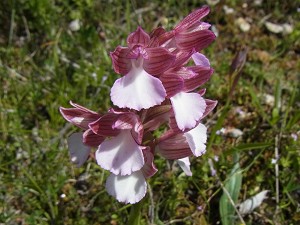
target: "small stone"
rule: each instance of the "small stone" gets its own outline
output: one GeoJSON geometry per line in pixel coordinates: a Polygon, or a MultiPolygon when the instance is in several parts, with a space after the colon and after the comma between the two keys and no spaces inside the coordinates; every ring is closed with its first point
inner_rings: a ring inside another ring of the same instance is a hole
{"type": "Polygon", "coordinates": [[[219,3],[221,1],[219,0],[206,0],[207,4],[211,6],[213,6],[219,3]]]}
{"type": "Polygon", "coordinates": [[[70,21],[69,28],[70,30],[74,32],[80,30],[80,21],[77,19],[73,20],[71,23],[70,21]]]}
{"type": "Polygon", "coordinates": [[[263,94],[262,96],[263,98],[263,102],[267,105],[271,107],[273,107],[275,104],[275,97],[273,95],[267,94],[263,94]]]}
{"type": "Polygon", "coordinates": [[[235,24],[236,23],[243,32],[248,32],[250,30],[251,26],[244,18],[240,17],[236,20],[235,24]]]}
{"type": "Polygon", "coordinates": [[[254,4],[258,6],[262,5],[262,0],[255,0],[254,3],[254,4]]]}
{"type": "Polygon", "coordinates": [[[225,6],[224,4],[223,9],[226,15],[227,14],[228,15],[229,14],[233,14],[234,13],[234,9],[229,7],[226,5],[225,6]]]}
{"type": "Polygon", "coordinates": [[[278,34],[278,33],[282,33],[284,29],[282,25],[277,24],[266,21],[265,24],[266,27],[270,32],[278,34]]]}
{"type": "Polygon", "coordinates": [[[293,32],[293,26],[292,26],[289,24],[285,23],[281,26],[283,26],[283,34],[289,34],[293,32]]]}

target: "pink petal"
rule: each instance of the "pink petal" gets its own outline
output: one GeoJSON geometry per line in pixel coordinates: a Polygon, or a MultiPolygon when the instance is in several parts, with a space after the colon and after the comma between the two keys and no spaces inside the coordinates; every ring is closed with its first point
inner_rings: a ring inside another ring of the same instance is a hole
{"type": "Polygon", "coordinates": [[[213,100],[205,99],[206,104],[206,108],[204,113],[203,114],[201,119],[207,116],[216,106],[218,102],[218,101],[213,100]]]}
{"type": "Polygon", "coordinates": [[[84,163],[88,158],[90,152],[90,148],[84,145],[83,142],[83,136],[82,138],[83,133],[79,132],[80,133],[74,133],[67,139],[70,156],[72,163],[76,164],[78,168],[79,167],[82,166],[84,163]]]}
{"type": "Polygon", "coordinates": [[[176,55],[176,59],[173,65],[172,66],[172,67],[177,68],[179,68],[186,64],[190,59],[193,54],[195,53],[194,49],[191,50],[193,51],[179,51],[176,55]]]}
{"type": "Polygon", "coordinates": [[[144,65],[143,63],[144,70],[148,73],[152,75],[157,75],[161,74],[167,70],[173,63],[175,59],[175,55],[174,55],[164,48],[160,47],[157,47],[153,48],[146,48],[145,50],[147,54],[147,59],[144,60],[144,65]]]}
{"type": "Polygon", "coordinates": [[[183,158],[190,156],[193,154],[187,142],[185,136],[184,138],[183,134],[177,134],[173,136],[171,136],[171,137],[159,142],[157,146],[157,150],[160,155],[167,159],[171,159],[171,160],[183,158]]]}
{"type": "Polygon", "coordinates": [[[150,36],[139,26],[136,31],[130,34],[127,39],[127,43],[130,48],[134,46],[134,45],[138,45],[145,46],[149,43],[150,39],[150,36]]]}
{"type": "Polygon", "coordinates": [[[74,125],[86,130],[88,129],[88,124],[100,118],[100,115],[96,113],[81,106],[74,104],[77,107],[75,108],[65,108],[61,107],[59,108],[60,112],[62,115],[66,120],[74,125]]]}
{"type": "Polygon", "coordinates": [[[97,147],[104,141],[105,137],[101,136],[100,136],[96,134],[90,129],[86,130],[83,134],[83,144],[84,144],[91,147],[97,147]]]}
{"type": "Polygon", "coordinates": [[[186,158],[178,159],[177,162],[178,164],[187,176],[192,176],[192,173],[190,169],[190,164],[189,157],[184,157],[186,158]]]}
{"type": "Polygon", "coordinates": [[[99,114],[89,109],[82,106],[71,101],[69,102],[70,104],[71,105],[76,108],[82,110],[84,112],[90,113],[93,114],[99,114]]]}
{"type": "Polygon", "coordinates": [[[130,50],[131,49],[119,46],[115,49],[115,51],[110,53],[111,58],[112,60],[114,71],[119,74],[126,74],[130,71],[131,67],[131,63],[129,58],[128,57],[130,50]]]}
{"type": "Polygon", "coordinates": [[[165,29],[161,27],[159,27],[155,29],[150,33],[150,41],[148,45],[148,47],[158,47],[159,45],[159,38],[162,34],[166,33],[165,29]]]}
{"type": "Polygon", "coordinates": [[[206,89],[205,88],[200,90],[197,92],[201,95],[199,96],[202,96],[206,93],[206,89]]]}
{"type": "Polygon", "coordinates": [[[113,126],[113,129],[125,130],[126,129],[131,129],[131,132],[135,140],[139,145],[142,141],[143,135],[143,125],[140,120],[138,116],[135,113],[130,112],[121,114],[120,115],[116,121],[113,126]]]}
{"type": "Polygon", "coordinates": [[[197,93],[189,93],[181,92],[170,98],[174,112],[178,128],[183,131],[183,130],[193,128],[200,119],[202,116],[205,110],[206,106],[205,100],[197,93]]]}
{"type": "Polygon", "coordinates": [[[204,6],[194,11],[187,16],[174,28],[177,31],[175,32],[180,32],[191,27],[192,26],[208,14],[210,10],[208,6],[204,6]]]}
{"type": "Polygon", "coordinates": [[[106,185],[106,189],[109,194],[114,197],[120,202],[133,204],[138,202],[145,196],[147,189],[147,184],[143,174],[142,171],[137,171],[127,176],[123,176],[112,174],[107,178],[106,185]]]}
{"type": "Polygon", "coordinates": [[[143,151],[145,160],[145,165],[143,166],[142,171],[144,175],[145,178],[148,178],[152,176],[158,171],[154,164],[154,156],[150,150],[150,148],[147,148],[143,151]]]}
{"type": "Polygon", "coordinates": [[[164,100],[166,96],[166,92],[161,81],[157,78],[150,75],[146,71],[139,67],[133,67],[128,74],[116,80],[111,90],[111,99],[113,103],[117,106],[121,108],[128,108],[138,110],[150,108],[150,107],[161,104],[164,100]]]}
{"type": "Polygon", "coordinates": [[[99,119],[89,124],[89,128],[96,134],[101,136],[110,137],[116,136],[119,134],[120,130],[116,129],[113,129],[113,126],[115,122],[119,116],[119,114],[112,113],[108,113],[104,115],[99,119]]]}
{"type": "Polygon", "coordinates": [[[205,145],[207,138],[207,129],[203,124],[199,123],[196,127],[189,131],[184,134],[189,145],[191,149],[191,150],[195,156],[200,156],[204,154],[206,150],[206,145],[205,145]]]}
{"type": "Polygon", "coordinates": [[[176,43],[178,47],[178,48],[184,51],[190,51],[193,49],[195,49],[195,51],[199,51],[203,49],[213,42],[214,41],[216,37],[214,33],[212,31],[208,30],[198,30],[198,31],[187,33],[182,33],[176,34],[175,39],[176,39],[176,43]]]}
{"type": "Polygon", "coordinates": [[[160,79],[162,82],[167,94],[166,98],[169,98],[173,96],[182,90],[184,86],[184,81],[181,77],[176,74],[176,71],[174,71],[173,73],[172,70],[168,71],[161,76],[160,75],[160,79]]]}
{"type": "Polygon", "coordinates": [[[205,57],[206,56],[198,52],[197,52],[193,54],[192,57],[193,60],[196,65],[204,67],[210,67],[210,63],[209,60],[205,57]]]}
{"type": "Polygon", "coordinates": [[[138,145],[133,138],[129,130],[122,130],[118,136],[107,139],[101,144],[96,152],[96,159],[98,164],[104,169],[109,170],[113,173],[117,175],[128,175],[135,171],[139,170],[143,167],[144,163],[144,159],[142,149],[145,148],[138,145]]]}
{"type": "Polygon", "coordinates": [[[149,131],[153,131],[157,129],[160,125],[168,121],[171,107],[170,105],[159,105],[161,106],[156,106],[151,108],[147,110],[145,116],[144,114],[143,126],[145,130],[149,131]]]}
{"type": "Polygon", "coordinates": [[[189,70],[193,71],[193,75],[185,79],[184,80],[184,86],[183,90],[186,92],[192,91],[199,87],[205,83],[209,80],[214,71],[213,69],[208,67],[192,66],[193,67],[188,67],[189,70]]]}

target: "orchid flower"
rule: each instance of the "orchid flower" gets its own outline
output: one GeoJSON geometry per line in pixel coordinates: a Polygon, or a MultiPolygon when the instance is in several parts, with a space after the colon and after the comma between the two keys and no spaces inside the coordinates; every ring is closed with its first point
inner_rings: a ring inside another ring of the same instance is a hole
{"type": "Polygon", "coordinates": [[[60,112],[65,119],[82,130],[71,135],[68,139],[68,145],[72,162],[79,166],[84,164],[90,154],[94,154],[97,164],[102,168],[110,172],[105,185],[107,192],[121,202],[133,204],[140,201],[145,195],[147,190],[147,180],[158,172],[153,160],[156,153],[169,160],[176,160],[186,175],[191,177],[190,157],[203,155],[206,151],[207,129],[202,121],[216,106],[217,101],[203,98],[206,91],[200,87],[209,80],[213,72],[208,59],[200,51],[211,43],[216,37],[209,29],[211,25],[201,20],[209,13],[209,8],[205,6],[194,11],[177,24],[173,30],[167,31],[161,27],[155,29],[149,34],[140,27],[127,37],[127,47],[119,46],[110,54],[114,71],[121,76],[113,84],[110,94],[111,100],[115,107],[109,109],[106,113],[100,114],[74,103],[70,102],[73,108],[66,108],[60,107],[60,112]],[[158,136],[158,129],[166,131],[158,136]]]}

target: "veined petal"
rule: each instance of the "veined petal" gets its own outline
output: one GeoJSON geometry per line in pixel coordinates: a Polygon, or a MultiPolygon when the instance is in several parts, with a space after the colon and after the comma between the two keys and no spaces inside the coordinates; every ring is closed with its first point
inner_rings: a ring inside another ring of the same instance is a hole
{"type": "Polygon", "coordinates": [[[155,29],[150,33],[150,41],[148,45],[148,47],[158,47],[159,45],[159,38],[162,34],[166,33],[165,29],[161,27],[159,27],[155,29]]]}
{"type": "Polygon", "coordinates": [[[84,145],[83,142],[83,133],[81,132],[77,132],[79,133],[74,133],[67,139],[70,156],[72,163],[76,164],[78,168],[79,167],[82,166],[84,163],[88,158],[90,152],[90,148],[84,145]]]}
{"type": "Polygon", "coordinates": [[[205,99],[206,104],[206,108],[204,113],[203,114],[201,119],[207,116],[216,106],[218,102],[218,101],[215,100],[205,99]]]}
{"type": "Polygon", "coordinates": [[[200,94],[200,96],[202,96],[206,93],[206,89],[205,88],[200,90],[199,89],[198,94],[200,94]]]}
{"type": "Polygon", "coordinates": [[[205,83],[209,80],[214,71],[213,69],[209,67],[191,66],[192,67],[188,67],[188,70],[192,71],[192,76],[191,76],[184,78],[184,86],[183,90],[186,92],[192,91],[199,87],[205,83]]]}
{"type": "Polygon", "coordinates": [[[154,48],[146,48],[145,50],[147,54],[147,58],[144,59],[144,63],[143,64],[144,70],[148,73],[152,75],[157,75],[161,74],[167,70],[173,63],[176,57],[176,56],[164,48],[160,47],[156,47],[154,48]]]}
{"type": "Polygon", "coordinates": [[[160,79],[162,82],[167,94],[166,98],[169,98],[180,92],[183,89],[184,85],[184,81],[181,77],[176,74],[176,71],[172,72],[172,69],[170,72],[168,71],[161,76],[160,75],[160,79]]]}
{"type": "Polygon", "coordinates": [[[171,111],[171,106],[169,105],[159,105],[161,106],[157,106],[153,107],[146,111],[144,117],[143,122],[143,126],[145,130],[149,131],[153,131],[157,129],[161,124],[167,122],[169,117],[170,109],[171,111]]]}
{"type": "Polygon", "coordinates": [[[184,158],[192,155],[193,154],[185,138],[182,133],[181,133],[173,136],[171,136],[171,137],[159,142],[157,146],[157,152],[162,156],[167,159],[173,160],[176,159],[184,158]]]}
{"type": "Polygon", "coordinates": [[[179,23],[178,24],[174,29],[177,31],[175,32],[180,32],[189,28],[192,26],[208,14],[210,10],[208,6],[204,6],[194,11],[187,16],[179,23]]]}
{"type": "Polygon", "coordinates": [[[206,145],[205,145],[207,138],[207,129],[203,124],[199,123],[196,127],[189,131],[184,134],[189,145],[191,149],[191,150],[195,156],[200,156],[204,154],[206,150],[206,145]]]}
{"type": "Polygon", "coordinates": [[[176,55],[176,60],[175,60],[173,65],[171,66],[174,68],[179,68],[186,64],[190,59],[195,52],[193,48],[191,51],[179,51],[176,55]]]}
{"type": "Polygon", "coordinates": [[[142,142],[143,134],[143,126],[139,118],[135,113],[129,112],[127,113],[120,114],[120,115],[116,121],[113,126],[113,129],[117,129],[121,130],[130,129],[133,137],[138,144],[139,144],[142,142]]]}
{"type": "Polygon", "coordinates": [[[115,51],[110,53],[111,58],[112,60],[114,71],[119,74],[126,74],[130,71],[131,67],[131,62],[129,58],[128,57],[129,52],[130,54],[130,50],[131,49],[119,46],[115,49],[115,51]]]}
{"type": "Polygon", "coordinates": [[[74,125],[86,130],[89,128],[88,125],[90,123],[100,118],[100,116],[99,114],[88,109],[78,105],[71,102],[71,104],[75,106],[77,108],[65,108],[61,107],[59,108],[60,112],[62,115],[66,120],[74,125]]]}
{"type": "Polygon", "coordinates": [[[145,160],[145,164],[142,169],[142,171],[144,175],[145,178],[148,178],[154,175],[157,171],[157,169],[154,164],[154,157],[151,151],[150,152],[150,148],[146,148],[143,152],[145,160]]]}
{"type": "Polygon", "coordinates": [[[192,57],[192,58],[194,62],[197,66],[208,67],[210,67],[210,63],[208,59],[207,60],[206,56],[198,52],[197,52],[193,54],[192,57]]]}
{"type": "Polygon", "coordinates": [[[130,34],[127,39],[127,43],[130,48],[134,46],[134,45],[138,45],[145,46],[149,43],[150,39],[150,36],[139,26],[136,31],[130,34]]]}
{"type": "Polygon", "coordinates": [[[116,129],[113,129],[113,126],[115,122],[119,116],[119,114],[112,113],[108,113],[104,115],[99,119],[89,124],[89,128],[96,134],[101,136],[105,136],[111,137],[116,136],[119,134],[120,130],[116,129]]]}
{"type": "Polygon", "coordinates": [[[176,36],[175,37],[178,48],[184,51],[190,51],[193,49],[195,49],[195,51],[199,51],[203,49],[213,42],[214,41],[216,37],[214,33],[212,31],[208,30],[198,30],[198,31],[186,33],[187,32],[176,34],[176,36]]]}
{"type": "Polygon", "coordinates": [[[117,175],[128,175],[142,168],[144,164],[144,159],[142,151],[143,147],[138,145],[135,141],[131,134],[130,130],[122,130],[117,136],[106,140],[101,144],[96,152],[96,159],[98,164],[104,169],[108,170],[117,175]]]}
{"type": "Polygon", "coordinates": [[[189,157],[184,157],[186,158],[178,159],[177,162],[178,164],[187,176],[192,176],[192,173],[190,169],[190,164],[189,157]]]}
{"type": "Polygon", "coordinates": [[[137,171],[131,174],[132,175],[123,176],[112,174],[107,178],[106,185],[106,189],[109,194],[114,197],[120,202],[133,204],[140,201],[145,195],[147,190],[147,184],[144,176],[142,172],[143,171],[137,171]]]}
{"type": "Polygon", "coordinates": [[[114,104],[121,108],[128,108],[138,110],[147,109],[153,106],[161,104],[164,100],[166,96],[166,92],[161,81],[157,78],[152,76],[146,72],[143,68],[139,67],[133,67],[128,74],[116,80],[111,90],[111,99],[114,104]]]}
{"type": "Polygon", "coordinates": [[[205,100],[197,93],[189,93],[181,92],[177,94],[170,98],[174,112],[176,121],[179,129],[183,131],[186,129],[189,129],[195,127],[195,126],[198,120],[199,121],[203,114],[205,110],[206,106],[205,100]]]}
{"type": "Polygon", "coordinates": [[[90,129],[86,130],[83,134],[83,144],[84,144],[91,147],[97,147],[104,141],[105,137],[95,134],[91,129],[90,129]]]}

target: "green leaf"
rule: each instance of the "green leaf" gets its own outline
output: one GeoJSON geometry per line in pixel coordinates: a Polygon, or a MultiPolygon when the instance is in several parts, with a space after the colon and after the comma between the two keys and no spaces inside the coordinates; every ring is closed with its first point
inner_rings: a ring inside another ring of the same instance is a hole
{"type": "Polygon", "coordinates": [[[241,151],[255,150],[259,150],[270,146],[274,144],[273,143],[261,142],[256,142],[258,143],[253,143],[241,144],[232,148],[225,152],[224,151],[225,156],[230,155],[233,153],[241,151]]]}
{"type": "MultiPolygon", "coordinates": [[[[229,195],[235,204],[237,202],[241,187],[242,181],[242,175],[239,163],[237,162],[234,166],[224,186],[224,188],[228,191],[229,195]]],[[[230,225],[234,224],[235,214],[235,210],[227,194],[223,191],[223,195],[221,197],[219,211],[220,209],[221,220],[223,225],[230,225]]]]}

